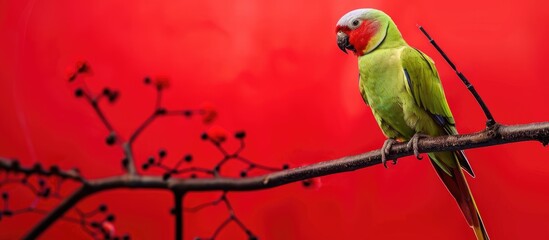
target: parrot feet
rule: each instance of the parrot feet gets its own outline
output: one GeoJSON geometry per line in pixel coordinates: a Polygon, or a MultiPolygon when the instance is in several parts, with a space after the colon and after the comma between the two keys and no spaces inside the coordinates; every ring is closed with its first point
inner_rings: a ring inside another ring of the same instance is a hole
{"type": "MultiPolygon", "coordinates": [[[[385,168],[387,168],[387,156],[390,152],[392,145],[397,142],[396,140],[392,138],[388,138],[384,143],[381,149],[381,160],[385,168]]],[[[391,160],[393,160],[393,165],[396,164],[397,159],[396,158],[391,160]]]]}
{"type": "Polygon", "coordinates": [[[418,140],[421,138],[425,138],[429,136],[421,133],[415,133],[412,138],[408,141],[407,146],[408,150],[409,150],[413,149],[415,157],[419,160],[422,160],[423,158],[422,156],[421,158],[418,148],[418,140]]]}

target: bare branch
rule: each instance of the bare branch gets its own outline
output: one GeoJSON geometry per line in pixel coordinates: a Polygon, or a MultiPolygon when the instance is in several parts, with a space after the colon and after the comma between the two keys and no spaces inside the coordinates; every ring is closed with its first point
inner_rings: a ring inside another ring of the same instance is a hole
{"type": "Polygon", "coordinates": [[[183,201],[182,203],[183,199],[185,193],[181,192],[174,192],[174,203],[175,223],[175,240],[182,240],[183,238],[183,201]]]}
{"type": "Polygon", "coordinates": [[[21,166],[18,160],[0,157],[0,170],[6,170],[7,172],[22,173],[28,175],[32,175],[32,174],[44,176],[57,176],[64,179],[70,179],[78,181],[85,181],[80,175],[79,171],[77,169],[65,170],[60,170],[58,166],[53,165],[48,169],[44,169],[41,165],[37,163],[32,167],[25,167],[21,166]]]}
{"type": "MultiPolygon", "coordinates": [[[[379,149],[365,153],[342,158],[275,172],[269,174],[247,178],[232,178],[222,177],[191,179],[172,178],[166,181],[160,177],[128,175],[91,180],[85,184],[66,199],[35,226],[24,239],[33,239],[37,237],[66,212],[82,199],[99,191],[122,188],[139,189],[166,189],[181,194],[193,191],[210,191],[214,190],[229,191],[250,191],[271,188],[307,179],[356,170],[376,165],[381,163],[381,153],[379,149]]],[[[505,126],[496,124],[492,127],[480,132],[470,134],[446,136],[423,138],[418,142],[419,152],[452,151],[483,147],[523,141],[538,141],[545,145],[549,144],[549,122],[505,126]]],[[[405,143],[394,144],[387,158],[396,158],[413,155],[413,150],[408,148],[405,143]]]]}

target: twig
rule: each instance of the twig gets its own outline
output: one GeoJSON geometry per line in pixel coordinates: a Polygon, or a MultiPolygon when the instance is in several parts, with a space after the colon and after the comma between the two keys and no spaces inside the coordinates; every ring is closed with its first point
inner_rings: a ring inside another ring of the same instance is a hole
{"type": "Polygon", "coordinates": [[[215,200],[197,205],[198,206],[184,208],[185,211],[190,212],[196,212],[201,210],[207,207],[214,206],[215,206],[222,202],[225,196],[226,192],[224,192],[220,197],[215,200]]]}
{"type": "MultiPolygon", "coordinates": [[[[93,108],[96,113],[99,117],[102,122],[106,127],[109,131],[109,132],[113,132],[114,131],[112,125],[108,119],[106,117],[101,109],[98,104],[98,99],[96,98],[88,97],[86,98],[90,104],[93,108]]],[[[87,97],[87,94],[86,95],[87,97]]]]}
{"type": "Polygon", "coordinates": [[[464,74],[457,70],[457,68],[453,62],[449,58],[436,42],[430,36],[422,26],[418,25],[418,27],[421,31],[428,39],[429,41],[436,49],[442,56],[458,76],[472,94],[478,103],[481,107],[487,119],[486,126],[489,127],[495,126],[496,122],[489,110],[487,106],[473,86],[464,75],[464,74]]]}
{"type": "Polygon", "coordinates": [[[63,179],[71,179],[77,181],[86,181],[81,176],[77,169],[65,170],[60,170],[58,166],[53,165],[48,169],[44,169],[40,164],[36,164],[32,167],[25,167],[21,166],[18,160],[0,157],[0,169],[10,172],[22,173],[26,175],[30,175],[51,176],[57,176],[63,179]]]}
{"type": "Polygon", "coordinates": [[[214,166],[213,172],[214,176],[219,177],[223,166],[232,160],[237,160],[249,166],[240,173],[241,177],[248,177],[248,172],[254,169],[259,169],[269,171],[277,171],[285,169],[287,165],[285,165],[281,168],[277,168],[264,165],[253,162],[242,156],[241,154],[244,149],[246,145],[244,140],[246,135],[244,131],[240,131],[235,133],[234,137],[239,140],[240,144],[239,148],[232,153],[230,153],[224,148],[222,144],[224,140],[220,141],[212,138],[206,135],[202,135],[204,139],[212,143],[216,148],[224,157],[214,166]]]}
{"type": "Polygon", "coordinates": [[[227,192],[225,190],[218,199],[189,209],[193,211],[197,211],[209,206],[214,206],[222,202],[224,203],[226,208],[229,213],[228,218],[224,221],[215,229],[213,234],[208,238],[194,238],[200,240],[214,240],[218,235],[231,221],[236,223],[248,236],[248,239],[257,239],[250,229],[246,227],[244,223],[237,217],[233,208],[227,196],[227,192]]]}
{"type": "Polygon", "coordinates": [[[154,110],[156,111],[148,117],[131,135],[128,141],[129,145],[131,145],[136,139],[139,135],[146,127],[152,123],[159,114],[158,115],[158,110],[154,110]]]}

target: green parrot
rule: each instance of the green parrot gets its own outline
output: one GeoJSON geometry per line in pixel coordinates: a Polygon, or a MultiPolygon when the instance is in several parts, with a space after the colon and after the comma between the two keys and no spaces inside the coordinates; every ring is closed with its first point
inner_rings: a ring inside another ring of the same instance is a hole
{"type": "MultiPolygon", "coordinates": [[[[337,23],[336,30],[338,47],[346,53],[348,49],[358,57],[359,77],[359,89],[364,102],[370,107],[375,118],[382,131],[388,138],[384,143],[381,151],[383,163],[386,167],[387,155],[393,143],[399,141],[408,141],[408,147],[414,150],[416,157],[420,159],[417,144],[418,139],[425,136],[458,135],[453,117],[447,102],[440,79],[432,59],[420,51],[407,44],[392,19],[382,11],[374,9],[358,9],[345,14],[337,23]]],[[[473,228],[477,239],[489,239],[471,192],[467,184],[462,168],[474,177],[470,164],[462,151],[440,152],[428,153],[429,158],[439,176],[449,191],[456,200],[469,225],[473,228]]]]}

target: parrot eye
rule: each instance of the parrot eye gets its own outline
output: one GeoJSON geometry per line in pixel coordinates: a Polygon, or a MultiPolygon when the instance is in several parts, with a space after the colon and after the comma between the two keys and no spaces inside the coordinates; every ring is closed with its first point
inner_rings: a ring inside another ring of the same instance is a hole
{"type": "Polygon", "coordinates": [[[362,20],[356,19],[354,20],[353,20],[351,24],[352,24],[352,27],[358,27],[360,25],[361,21],[362,20]]]}

